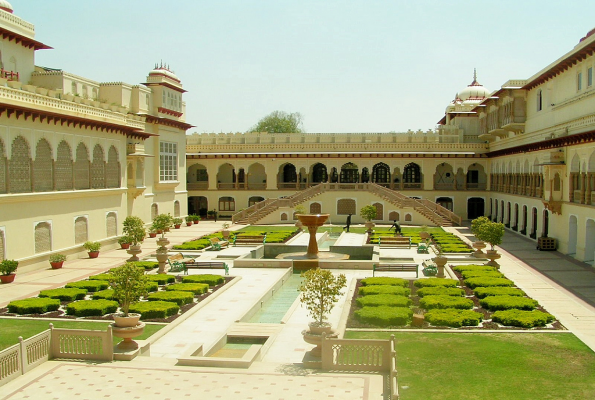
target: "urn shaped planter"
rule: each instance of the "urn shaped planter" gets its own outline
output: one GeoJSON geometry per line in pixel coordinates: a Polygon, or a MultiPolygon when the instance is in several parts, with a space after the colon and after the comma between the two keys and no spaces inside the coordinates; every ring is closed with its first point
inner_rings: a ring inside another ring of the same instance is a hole
{"type": "Polygon", "coordinates": [[[481,241],[475,241],[477,242],[473,242],[473,248],[477,249],[476,250],[473,254],[474,257],[479,258],[483,258],[485,255],[486,254],[482,251],[486,246],[485,242],[481,241]]]}
{"type": "Polygon", "coordinates": [[[317,346],[310,351],[310,355],[317,357],[321,357],[323,336],[329,338],[335,338],[339,335],[334,332],[330,323],[326,323],[320,324],[317,322],[312,322],[307,325],[309,325],[309,329],[302,331],[302,334],[305,342],[316,345],[317,346]]]}
{"type": "Polygon", "coordinates": [[[494,260],[501,258],[501,257],[500,253],[499,255],[496,250],[487,250],[486,252],[486,256],[490,261],[485,264],[489,265],[499,269],[500,265],[494,260]]]}

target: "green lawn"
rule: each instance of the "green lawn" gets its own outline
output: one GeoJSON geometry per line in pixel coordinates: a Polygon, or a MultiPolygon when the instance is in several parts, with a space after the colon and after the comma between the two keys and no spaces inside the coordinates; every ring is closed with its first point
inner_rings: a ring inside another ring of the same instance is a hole
{"type": "Polygon", "coordinates": [[[294,232],[297,228],[291,225],[283,226],[278,226],[258,225],[250,225],[252,226],[247,226],[237,231],[238,232],[248,233],[251,232],[287,232],[289,231],[294,232]]]}
{"type": "MultiPolygon", "coordinates": [[[[515,399],[584,399],[593,398],[595,391],[595,353],[572,334],[508,334],[504,333],[490,334],[482,333],[474,334],[426,333],[414,332],[410,333],[394,332],[397,343],[397,358],[400,398],[404,400],[515,399]]],[[[357,332],[347,331],[344,338],[389,339],[391,332],[357,332]]]]}
{"type": "MultiPolygon", "coordinates": [[[[26,339],[49,328],[50,321],[55,328],[87,329],[94,330],[106,330],[110,322],[94,321],[68,321],[70,320],[59,321],[53,320],[51,321],[40,319],[33,320],[15,319],[10,319],[0,318],[0,325],[0,351],[17,343],[18,343],[18,337],[21,336],[26,339]]],[[[143,334],[135,339],[146,339],[166,325],[151,324],[147,323],[143,334]]],[[[121,339],[114,337],[114,344],[120,343],[121,339]]]]}

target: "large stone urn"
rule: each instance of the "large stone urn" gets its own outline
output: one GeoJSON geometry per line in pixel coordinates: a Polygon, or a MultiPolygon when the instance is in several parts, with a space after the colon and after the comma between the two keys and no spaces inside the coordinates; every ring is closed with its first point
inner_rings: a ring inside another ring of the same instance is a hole
{"type": "Polygon", "coordinates": [[[113,336],[118,337],[123,339],[116,347],[117,350],[125,352],[135,350],[138,348],[138,343],[132,339],[142,334],[146,323],[139,321],[141,315],[139,314],[130,313],[125,317],[121,315],[114,315],[114,323],[111,324],[112,328],[113,336]]]}
{"type": "Polygon", "coordinates": [[[501,258],[501,257],[500,253],[499,255],[496,250],[487,250],[486,252],[486,256],[490,261],[485,264],[491,266],[492,266],[498,269],[499,269],[500,265],[494,260],[501,258]]]}
{"type": "Polygon", "coordinates": [[[448,260],[447,258],[441,255],[438,255],[438,256],[432,259],[436,265],[437,267],[438,272],[436,276],[439,278],[445,278],[445,271],[444,273],[445,266],[448,260]]]}
{"type": "Polygon", "coordinates": [[[158,247],[159,246],[156,250],[156,257],[158,261],[159,265],[158,269],[158,273],[161,274],[165,273],[165,265],[167,261],[168,257],[168,250],[166,246],[170,243],[168,239],[164,237],[162,237],[157,240],[158,247]]]}
{"type": "Polygon", "coordinates": [[[481,241],[475,241],[472,246],[477,250],[473,253],[473,256],[477,258],[481,258],[485,257],[485,253],[482,251],[486,246],[485,242],[481,241]]]}
{"type": "Polygon", "coordinates": [[[131,256],[127,261],[139,261],[138,254],[140,254],[142,252],[140,244],[135,244],[137,245],[130,245],[130,247],[126,250],[128,254],[132,255],[131,256]]]}
{"type": "Polygon", "coordinates": [[[320,358],[321,356],[323,335],[327,338],[335,338],[339,335],[334,332],[330,323],[326,323],[320,324],[317,322],[312,322],[308,324],[310,329],[302,331],[302,334],[305,342],[316,345],[310,352],[312,356],[320,358]]]}

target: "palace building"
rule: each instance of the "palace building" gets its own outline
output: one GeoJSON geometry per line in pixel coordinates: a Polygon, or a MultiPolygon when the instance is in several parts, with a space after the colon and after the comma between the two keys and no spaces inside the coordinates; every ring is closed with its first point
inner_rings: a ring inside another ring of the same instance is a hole
{"type": "Polygon", "coordinates": [[[114,244],[121,233],[122,221],[129,215],[139,216],[148,224],[157,213],[170,213],[175,216],[187,214],[185,139],[186,130],[192,127],[185,122],[184,89],[179,78],[164,65],[157,65],[142,83],[98,82],[58,69],[35,66],[35,51],[51,51],[49,46],[36,40],[34,26],[13,14],[12,6],[6,1],[0,0],[0,155],[0,259],[15,259],[25,266],[45,261],[52,252],[72,254],[82,251],[81,244],[88,240],[99,241],[108,246],[114,244]]]}

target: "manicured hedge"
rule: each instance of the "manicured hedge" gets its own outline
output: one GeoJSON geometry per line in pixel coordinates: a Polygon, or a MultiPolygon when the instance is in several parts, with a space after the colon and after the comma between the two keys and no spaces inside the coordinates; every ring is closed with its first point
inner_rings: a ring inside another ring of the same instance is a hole
{"type": "Polygon", "coordinates": [[[480,299],[490,296],[499,296],[503,295],[514,296],[525,296],[525,293],[521,289],[509,287],[477,287],[474,290],[474,295],[480,299]]]}
{"type": "Polygon", "coordinates": [[[467,279],[477,277],[484,277],[503,278],[504,276],[503,274],[497,271],[480,271],[469,270],[461,272],[463,279],[467,279]]]}
{"type": "Polygon", "coordinates": [[[408,287],[410,283],[406,279],[390,277],[372,277],[366,278],[361,280],[361,284],[364,286],[381,285],[386,285],[395,286],[408,287]]]}
{"type": "Polygon", "coordinates": [[[462,244],[463,245],[456,244],[440,244],[442,252],[445,253],[470,253],[474,251],[467,246],[468,245],[462,244]]]}
{"type": "Polygon", "coordinates": [[[69,304],[67,307],[67,314],[74,315],[79,317],[92,316],[103,316],[103,315],[116,312],[118,305],[117,301],[103,300],[81,300],[69,304]]]}
{"type": "Polygon", "coordinates": [[[158,290],[159,288],[158,282],[152,281],[148,281],[145,286],[148,292],[154,292],[158,290]]]}
{"type": "Polygon", "coordinates": [[[176,278],[175,275],[163,274],[157,274],[155,275],[146,275],[148,280],[152,282],[157,282],[159,286],[160,285],[164,285],[168,283],[174,283],[176,278]]]}
{"type": "Polygon", "coordinates": [[[99,291],[94,293],[92,298],[94,299],[92,300],[114,300],[114,290],[112,289],[107,289],[105,290],[99,291]]]}
{"type": "Polygon", "coordinates": [[[515,309],[498,311],[492,315],[492,320],[503,325],[527,328],[531,328],[537,326],[543,326],[554,321],[555,319],[553,315],[537,310],[531,311],[527,311],[515,309]]]}
{"type": "Polygon", "coordinates": [[[207,237],[203,237],[203,238],[183,243],[179,245],[175,245],[174,244],[173,249],[180,250],[201,250],[207,247],[211,246],[211,244],[207,237]]]}
{"type": "Polygon", "coordinates": [[[170,316],[178,313],[179,307],[176,303],[168,301],[150,301],[146,302],[139,302],[134,304],[129,307],[129,312],[133,313],[137,313],[141,314],[141,319],[151,319],[166,318],[170,316]]]}
{"type": "Polygon", "coordinates": [[[90,275],[88,279],[91,280],[96,280],[109,282],[109,280],[113,278],[113,275],[108,273],[104,273],[106,274],[100,274],[91,276],[90,275]]]}
{"type": "Polygon", "coordinates": [[[479,287],[488,287],[499,286],[510,287],[515,285],[512,281],[505,278],[483,277],[476,277],[474,278],[470,278],[464,280],[465,285],[472,289],[479,287]]]}
{"type": "Polygon", "coordinates": [[[151,270],[158,267],[158,262],[150,261],[136,261],[131,263],[146,270],[151,270]]]}
{"type": "Polygon", "coordinates": [[[480,265],[471,264],[467,265],[459,265],[455,266],[451,269],[458,272],[469,271],[496,271],[498,270],[494,267],[485,265],[480,265]]]}
{"type": "Polygon", "coordinates": [[[429,278],[427,279],[421,279],[414,281],[414,285],[419,288],[428,287],[435,287],[439,286],[448,287],[455,287],[459,284],[458,280],[442,278],[429,278]]]}
{"type": "Polygon", "coordinates": [[[193,302],[194,295],[190,292],[182,291],[161,291],[149,294],[147,298],[150,301],[166,301],[173,302],[180,306],[193,302]]]}
{"type": "Polygon", "coordinates": [[[426,321],[435,326],[447,326],[451,327],[472,326],[477,326],[483,319],[483,314],[470,310],[446,309],[435,309],[427,312],[424,316],[426,321]]]}
{"type": "Polygon", "coordinates": [[[395,295],[385,294],[379,294],[377,295],[370,295],[357,298],[356,301],[359,307],[364,307],[368,306],[376,307],[381,306],[404,307],[410,306],[412,302],[408,297],[395,295]]]}
{"type": "Polygon", "coordinates": [[[199,283],[176,283],[178,284],[169,285],[165,287],[166,291],[180,291],[191,292],[195,295],[199,295],[207,292],[209,288],[209,284],[199,283]]]}
{"type": "Polygon", "coordinates": [[[382,327],[393,326],[401,326],[406,325],[411,321],[413,313],[411,309],[407,307],[398,307],[381,306],[377,307],[364,307],[354,312],[354,316],[358,321],[382,327]]]}
{"type": "Polygon", "coordinates": [[[361,286],[359,289],[359,295],[361,296],[383,294],[389,294],[403,296],[409,296],[411,292],[410,288],[405,288],[400,286],[382,285],[374,285],[370,286],[361,286]]]}
{"type": "Polygon", "coordinates": [[[450,308],[461,309],[473,309],[473,301],[467,298],[450,296],[444,295],[430,295],[424,297],[420,299],[420,306],[425,309],[429,310],[434,309],[446,309],[450,308]]]}
{"type": "Polygon", "coordinates": [[[201,274],[195,275],[184,276],[182,280],[183,283],[204,283],[210,286],[215,286],[224,283],[225,280],[223,276],[211,274],[201,274]]]}
{"type": "Polygon", "coordinates": [[[495,311],[513,309],[529,310],[533,310],[538,304],[538,302],[532,299],[525,297],[503,295],[501,296],[489,296],[480,300],[481,306],[491,311],[495,311]]]}
{"type": "Polygon", "coordinates": [[[434,287],[426,287],[418,289],[416,293],[419,297],[422,297],[432,295],[460,296],[464,296],[464,290],[459,288],[448,287],[440,286],[434,287]]]}
{"type": "Polygon", "coordinates": [[[56,289],[44,290],[40,292],[39,297],[46,298],[58,299],[61,301],[71,301],[84,299],[87,293],[87,289],[65,288],[56,289]]]}
{"type": "Polygon", "coordinates": [[[8,313],[25,314],[42,314],[51,311],[55,311],[59,309],[60,305],[60,300],[52,298],[27,298],[29,299],[15,300],[8,304],[8,313]]]}
{"type": "Polygon", "coordinates": [[[66,284],[65,287],[68,288],[86,289],[89,292],[95,292],[109,288],[109,284],[107,281],[93,280],[85,280],[83,281],[77,281],[66,284]]]}

